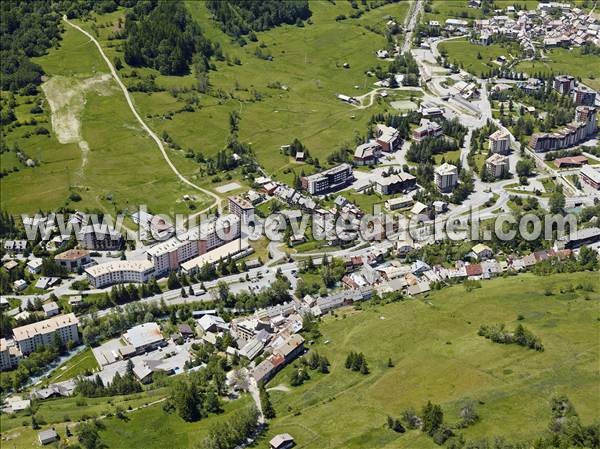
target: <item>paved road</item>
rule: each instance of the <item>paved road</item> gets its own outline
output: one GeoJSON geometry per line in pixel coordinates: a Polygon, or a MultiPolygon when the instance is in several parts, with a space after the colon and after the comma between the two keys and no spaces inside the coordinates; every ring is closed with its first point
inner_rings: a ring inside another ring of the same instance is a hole
{"type": "Polygon", "coordinates": [[[69,21],[66,16],[63,16],[63,21],[72,27],[76,29],[85,35],[95,44],[104,60],[109,68],[113,77],[121,89],[134,116],[151,138],[155,141],[165,160],[171,169],[180,180],[185,184],[211,197],[215,200],[213,204],[199,213],[210,210],[216,205],[221,211],[221,198],[216,194],[193,183],[183,176],[172,162],[169,157],[160,138],[154,133],[137,112],[127,88],[121,80],[110,59],[107,57],[98,41],[89,33],[79,26],[69,21]]]}

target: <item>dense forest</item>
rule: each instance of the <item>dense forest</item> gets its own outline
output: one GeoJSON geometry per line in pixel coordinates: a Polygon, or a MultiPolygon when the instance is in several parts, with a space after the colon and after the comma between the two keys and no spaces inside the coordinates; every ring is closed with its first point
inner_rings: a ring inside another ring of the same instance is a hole
{"type": "Polygon", "coordinates": [[[32,0],[20,2],[12,1],[0,2],[0,57],[2,61],[1,68],[1,89],[15,92],[23,88],[35,91],[35,85],[40,84],[43,71],[40,66],[32,62],[29,58],[43,55],[48,49],[56,45],[60,39],[60,14],[53,9],[51,2],[44,0],[32,0]]]}
{"type": "Polygon", "coordinates": [[[259,1],[251,0],[207,0],[206,5],[213,14],[224,32],[237,38],[255,31],[264,31],[283,24],[296,24],[300,25],[312,15],[307,0],[263,0],[259,1]]]}
{"type": "Polygon", "coordinates": [[[203,35],[198,25],[194,22],[181,1],[154,0],[147,2],[138,2],[126,16],[125,29],[127,39],[124,48],[125,61],[132,66],[142,66],[154,68],[167,75],[181,75],[189,72],[190,64],[194,62],[198,71],[208,71],[208,61],[213,51],[211,44],[203,35]]]}

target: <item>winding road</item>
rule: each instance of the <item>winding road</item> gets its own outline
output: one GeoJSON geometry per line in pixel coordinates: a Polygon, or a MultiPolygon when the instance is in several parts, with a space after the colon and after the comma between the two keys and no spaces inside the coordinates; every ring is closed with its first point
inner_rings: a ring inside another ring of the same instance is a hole
{"type": "Polygon", "coordinates": [[[214,202],[210,206],[199,212],[202,213],[211,209],[216,205],[221,212],[221,198],[213,192],[203,188],[195,184],[182,175],[170,159],[164,146],[161,140],[150,128],[144,121],[134,106],[133,101],[126,87],[120,78],[115,68],[110,60],[104,52],[99,42],[88,32],[79,26],[68,20],[66,16],[63,16],[63,21],[70,26],[79,31],[89,38],[96,46],[102,57],[108,66],[113,77],[121,89],[130,108],[133,114],[137,120],[150,137],[154,140],[170,168],[177,177],[185,184],[213,198],[214,202]]]}

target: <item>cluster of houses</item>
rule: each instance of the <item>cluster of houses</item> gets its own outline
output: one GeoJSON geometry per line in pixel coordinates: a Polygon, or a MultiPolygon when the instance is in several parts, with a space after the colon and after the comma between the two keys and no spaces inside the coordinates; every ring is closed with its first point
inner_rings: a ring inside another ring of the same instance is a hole
{"type": "Polygon", "coordinates": [[[588,42],[600,46],[600,24],[593,14],[588,13],[567,3],[539,3],[538,9],[529,11],[523,10],[515,11],[514,6],[508,6],[504,11],[498,10],[495,15],[487,19],[474,21],[473,27],[478,36],[477,41],[483,45],[490,45],[498,35],[519,42],[525,55],[532,56],[535,52],[535,45],[540,45],[545,48],[564,47],[568,48],[581,46],[588,42]]]}

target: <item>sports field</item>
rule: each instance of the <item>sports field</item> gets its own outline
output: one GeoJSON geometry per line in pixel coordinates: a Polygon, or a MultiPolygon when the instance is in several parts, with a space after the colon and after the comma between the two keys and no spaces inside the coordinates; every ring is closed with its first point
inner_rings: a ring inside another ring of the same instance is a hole
{"type": "MultiPolygon", "coordinates": [[[[332,363],[330,375],[312,374],[313,378],[300,387],[290,387],[291,392],[271,391],[278,417],[271,422],[262,447],[275,433],[290,432],[302,448],[433,448],[438,446],[418,431],[410,431],[402,436],[386,428],[386,415],[400,417],[403,410],[412,407],[418,410],[429,400],[442,405],[446,424],[457,423],[459,405],[466,399],[476,400],[480,422],[462,431],[467,439],[500,436],[512,441],[533,438],[546,430],[550,417],[549,401],[553,395],[566,394],[574,404],[584,423],[588,424],[597,419],[600,402],[597,392],[599,295],[600,281],[586,272],[545,277],[526,275],[483,282],[481,288],[467,293],[463,286],[452,287],[419,299],[382,306],[369,305],[362,311],[340,310],[321,325],[322,339],[310,349],[327,356],[332,363]],[[519,322],[541,338],[546,350],[540,353],[514,345],[495,344],[477,335],[478,325],[500,323],[512,329],[519,322]],[[372,373],[366,376],[344,369],[345,358],[350,351],[364,352],[372,373]],[[588,284],[594,288],[593,292],[575,289],[588,284]],[[387,367],[388,358],[392,359],[394,368],[387,367]]],[[[288,384],[290,370],[289,366],[268,385],[288,384]]]]}

